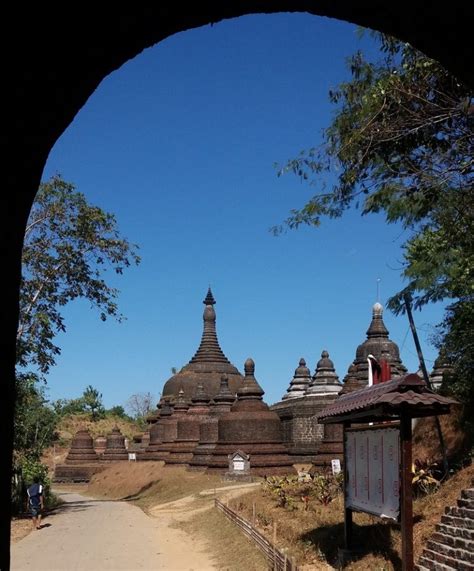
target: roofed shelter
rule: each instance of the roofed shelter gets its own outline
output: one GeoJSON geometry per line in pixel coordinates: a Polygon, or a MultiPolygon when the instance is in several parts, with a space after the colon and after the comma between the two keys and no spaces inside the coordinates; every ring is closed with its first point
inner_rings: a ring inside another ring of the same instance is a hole
{"type": "Polygon", "coordinates": [[[362,511],[381,516],[388,515],[401,521],[402,541],[402,571],[413,571],[413,519],[412,496],[412,419],[449,413],[450,405],[457,402],[433,392],[417,374],[409,374],[402,377],[358,390],[342,396],[318,415],[318,421],[325,424],[342,423],[344,427],[344,460],[345,550],[341,554],[343,558],[353,551],[352,536],[352,511],[362,511]],[[390,437],[385,440],[391,442],[390,447],[384,445],[384,435],[390,437]],[[372,439],[377,430],[380,439],[372,439]],[[348,434],[353,435],[352,442],[348,443],[348,434]],[[374,479],[376,473],[376,486],[370,487],[374,479]],[[352,424],[365,424],[354,428],[352,424]]]}

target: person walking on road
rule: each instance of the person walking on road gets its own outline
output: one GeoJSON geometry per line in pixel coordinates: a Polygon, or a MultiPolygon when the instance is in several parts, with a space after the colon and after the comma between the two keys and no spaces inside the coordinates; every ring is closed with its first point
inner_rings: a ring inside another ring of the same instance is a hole
{"type": "Polygon", "coordinates": [[[29,510],[32,516],[33,527],[38,530],[41,528],[41,512],[44,508],[44,489],[42,485],[38,476],[34,476],[33,483],[27,490],[29,510]]]}

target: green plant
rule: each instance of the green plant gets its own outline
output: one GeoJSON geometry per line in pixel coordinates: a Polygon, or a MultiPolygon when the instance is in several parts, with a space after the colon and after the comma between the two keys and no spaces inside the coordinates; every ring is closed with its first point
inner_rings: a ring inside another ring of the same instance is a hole
{"type": "Polygon", "coordinates": [[[435,477],[440,471],[439,463],[427,459],[423,460],[416,459],[412,467],[413,478],[412,483],[415,495],[419,496],[422,495],[426,495],[437,491],[440,485],[440,481],[435,477]]]}

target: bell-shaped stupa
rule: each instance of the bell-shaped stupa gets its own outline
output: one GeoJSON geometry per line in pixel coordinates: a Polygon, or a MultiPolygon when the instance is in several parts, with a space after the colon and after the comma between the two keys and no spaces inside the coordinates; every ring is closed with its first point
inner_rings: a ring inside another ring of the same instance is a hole
{"type": "Polygon", "coordinates": [[[358,379],[364,381],[367,385],[369,378],[369,363],[368,359],[370,355],[380,364],[383,362],[387,363],[390,370],[388,376],[392,378],[403,376],[407,371],[400,358],[399,348],[396,343],[389,339],[389,333],[383,320],[383,306],[378,302],[374,304],[372,311],[372,319],[367,332],[367,340],[357,347],[354,363],[357,369],[356,375],[358,379]]]}
{"type": "Polygon", "coordinates": [[[221,375],[225,373],[228,377],[230,390],[235,393],[242,383],[242,376],[238,370],[227,358],[220,347],[216,330],[216,313],[214,307],[216,303],[210,288],[203,302],[205,306],[203,317],[204,326],[200,345],[190,362],[168,380],[163,387],[163,395],[177,398],[179,390],[183,388],[185,400],[189,401],[196,393],[198,385],[202,385],[205,392],[211,399],[219,392],[221,375]]]}

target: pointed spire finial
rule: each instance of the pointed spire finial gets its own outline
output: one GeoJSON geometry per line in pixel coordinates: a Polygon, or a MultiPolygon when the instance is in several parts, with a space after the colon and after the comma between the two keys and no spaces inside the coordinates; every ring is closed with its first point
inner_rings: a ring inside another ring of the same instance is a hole
{"type": "Polygon", "coordinates": [[[216,303],[211,290],[210,286],[209,286],[207,294],[203,302],[205,306],[214,305],[216,303]]]}

